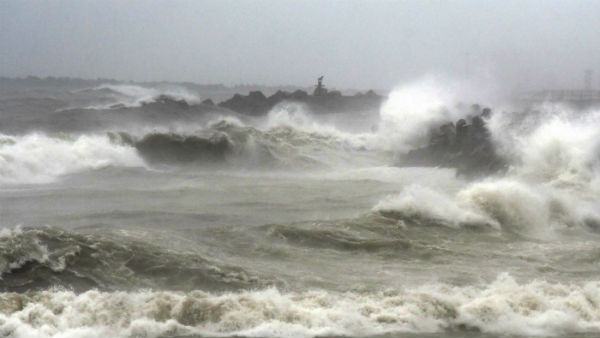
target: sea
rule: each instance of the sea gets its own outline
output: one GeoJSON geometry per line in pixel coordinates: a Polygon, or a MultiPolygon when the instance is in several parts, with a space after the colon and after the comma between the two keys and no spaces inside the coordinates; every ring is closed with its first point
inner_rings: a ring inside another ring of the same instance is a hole
{"type": "Polygon", "coordinates": [[[446,86],[415,84],[394,89],[382,106],[372,110],[316,114],[300,103],[277,104],[266,116],[247,116],[202,103],[202,93],[174,84],[151,85],[122,83],[60,85],[7,81],[0,88],[0,337],[556,337],[596,337],[600,335],[600,110],[542,102],[533,107],[518,109],[508,101],[491,106],[493,114],[485,121],[498,152],[508,162],[507,170],[487,175],[463,176],[451,167],[403,167],[402,154],[427,144],[431,129],[471,114],[469,98],[455,97],[446,86]]]}

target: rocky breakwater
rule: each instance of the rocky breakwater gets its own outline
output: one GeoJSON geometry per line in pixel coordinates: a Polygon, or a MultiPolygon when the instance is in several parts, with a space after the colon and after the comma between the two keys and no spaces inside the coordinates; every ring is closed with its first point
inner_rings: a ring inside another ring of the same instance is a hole
{"type": "Polygon", "coordinates": [[[507,167],[507,162],[497,152],[491,138],[490,132],[486,125],[486,121],[493,112],[488,107],[481,110],[475,105],[473,109],[475,113],[465,119],[461,119],[455,122],[448,122],[431,130],[430,140],[427,146],[411,150],[407,154],[400,156],[399,165],[404,166],[428,166],[450,168],[456,168],[458,175],[469,177],[485,176],[505,171],[507,167]]]}
{"type": "Polygon", "coordinates": [[[264,95],[261,91],[252,91],[247,95],[236,94],[231,98],[218,104],[218,106],[243,114],[253,115],[255,116],[267,114],[274,107],[283,102],[290,102],[304,104],[315,113],[326,113],[350,111],[378,110],[385,97],[370,91],[350,96],[344,96],[338,91],[332,91],[310,95],[305,91],[301,90],[297,90],[293,92],[279,91],[268,97],[264,95]]]}

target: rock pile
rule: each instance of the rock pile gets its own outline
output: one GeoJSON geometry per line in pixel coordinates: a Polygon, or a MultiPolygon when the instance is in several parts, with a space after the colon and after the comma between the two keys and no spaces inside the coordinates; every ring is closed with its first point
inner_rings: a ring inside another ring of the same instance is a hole
{"type": "Polygon", "coordinates": [[[503,171],[508,167],[505,160],[497,154],[488,129],[486,125],[486,119],[492,114],[491,109],[487,108],[480,111],[478,105],[473,106],[477,114],[469,118],[447,123],[432,131],[429,144],[424,147],[412,150],[400,158],[400,166],[430,166],[456,168],[458,175],[473,177],[492,174],[503,171]]]}
{"type": "Polygon", "coordinates": [[[297,90],[293,92],[278,91],[267,98],[261,91],[252,91],[247,95],[236,94],[231,98],[218,104],[220,106],[242,114],[254,115],[255,116],[267,114],[273,107],[280,103],[285,101],[306,104],[314,113],[352,111],[361,110],[378,109],[385,98],[376,94],[372,90],[364,94],[360,93],[353,96],[344,96],[338,91],[331,91],[319,96],[310,95],[305,91],[301,90],[297,90]]]}

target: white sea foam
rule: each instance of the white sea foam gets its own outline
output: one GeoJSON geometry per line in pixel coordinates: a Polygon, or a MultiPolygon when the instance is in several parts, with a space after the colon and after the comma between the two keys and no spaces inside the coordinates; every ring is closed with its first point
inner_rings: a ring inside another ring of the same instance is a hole
{"type": "Polygon", "coordinates": [[[447,106],[453,100],[452,95],[447,88],[437,85],[434,79],[430,78],[419,82],[406,85],[395,90],[390,94],[388,99],[381,109],[380,114],[380,124],[378,131],[383,141],[391,142],[389,147],[404,150],[423,145],[427,141],[429,129],[436,124],[452,119],[451,113],[447,106]]]}
{"type": "Polygon", "coordinates": [[[416,217],[426,219],[452,227],[458,227],[463,224],[487,224],[498,226],[497,222],[494,221],[477,210],[474,210],[462,205],[449,194],[442,193],[433,188],[426,187],[418,184],[411,184],[404,188],[402,192],[397,195],[386,197],[375,206],[374,210],[382,213],[397,214],[402,217],[407,217],[411,218],[416,217]]]}
{"type": "Polygon", "coordinates": [[[265,123],[260,127],[264,130],[270,130],[282,127],[287,127],[318,137],[331,137],[343,142],[350,148],[363,148],[369,145],[375,145],[374,149],[379,149],[380,147],[374,144],[374,137],[376,136],[371,133],[352,133],[341,130],[333,124],[318,120],[304,105],[295,103],[283,103],[274,107],[268,114],[265,123]]]}
{"type": "MultiPolygon", "coordinates": [[[[503,178],[493,177],[480,181],[465,183],[461,189],[451,190],[441,186],[427,186],[405,185],[397,195],[387,197],[374,207],[374,211],[389,212],[407,216],[418,216],[434,219],[453,227],[468,223],[480,223],[537,237],[551,236],[552,229],[599,223],[600,182],[600,131],[597,127],[600,120],[600,110],[576,110],[560,104],[542,104],[527,112],[513,113],[494,112],[488,125],[501,154],[509,160],[511,167],[503,178]]],[[[422,134],[429,126],[457,117],[448,109],[445,114],[440,108],[455,98],[447,92],[439,91],[440,86],[426,81],[426,85],[411,86],[406,90],[399,90],[391,95],[387,104],[382,110],[382,122],[389,128],[388,136],[398,132],[398,137],[391,137],[395,143],[404,144],[406,149],[418,144],[426,135],[422,134]]]]}
{"type": "Polygon", "coordinates": [[[108,166],[144,166],[143,162],[138,156],[134,148],[127,146],[112,143],[106,135],[82,135],[78,136],[62,135],[51,136],[39,133],[32,133],[21,136],[14,136],[0,135],[0,183],[5,184],[40,183],[50,182],[61,175],[92,169],[96,169],[108,166]]]}
{"type": "Polygon", "coordinates": [[[479,87],[471,83],[451,81],[448,79],[437,76],[426,76],[418,80],[401,86],[392,91],[380,110],[380,121],[376,141],[379,146],[403,152],[426,145],[429,138],[430,129],[447,122],[453,122],[470,114],[469,107],[462,104],[480,102],[490,96],[479,87]]]}
{"type": "MultiPolygon", "coordinates": [[[[458,101],[458,95],[465,92],[464,87],[457,88],[441,83],[439,79],[432,77],[427,77],[416,82],[402,86],[393,91],[388,99],[381,108],[379,116],[379,126],[369,132],[350,132],[342,129],[332,121],[312,114],[309,108],[302,104],[296,103],[282,103],[275,106],[268,114],[264,121],[255,126],[261,130],[267,131],[283,127],[287,127],[314,137],[320,138],[329,137],[345,144],[347,148],[380,151],[384,150],[399,151],[406,151],[424,144],[429,135],[430,128],[444,122],[453,121],[464,116],[469,112],[454,108],[458,101]]],[[[349,113],[346,118],[360,118],[349,113]]]]}
{"type": "Polygon", "coordinates": [[[296,293],[282,292],[275,289],[218,294],[195,291],[186,293],[165,291],[113,292],[88,291],[79,295],[69,291],[51,290],[22,294],[6,293],[0,294],[0,333],[9,337],[124,337],[141,336],[150,337],[195,335],[267,337],[367,336],[407,332],[432,333],[450,330],[479,330],[483,333],[546,336],[600,332],[600,283],[556,284],[538,280],[521,284],[504,273],[490,284],[461,287],[433,284],[399,290],[366,293],[311,291],[296,293]]]}
{"type": "Polygon", "coordinates": [[[400,217],[417,217],[453,227],[459,227],[463,225],[482,225],[535,238],[553,238],[555,230],[573,227],[585,227],[590,221],[597,223],[600,217],[597,211],[597,201],[582,200],[562,190],[542,185],[532,184],[511,178],[499,178],[470,183],[457,192],[444,190],[440,187],[426,187],[414,184],[405,186],[399,194],[387,197],[378,203],[372,210],[400,217]]]}
{"type": "Polygon", "coordinates": [[[508,114],[499,114],[492,119],[490,126],[495,139],[504,149],[505,153],[512,158],[517,164],[513,169],[513,174],[523,176],[532,181],[580,190],[585,189],[598,176],[600,141],[600,130],[596,127],[600,121],[600,111],[596,110],[580,111],[559,105],[542,105],[539,109],[524,116],[508,114]]]}
{"type": "Polygon", "coordinates": [[[153,102],[158,96],[165,95],[177,100],[182,100],[190,104],[195,104],[200,103],[200,97],[183,87],[177,86],[168,86],[163,88],[151,87],[145,87],[137,85],[113,84],[106,84],[93,88],[99,90],[108,89],[119,94],[112,97],[118,101],[113,103],[102,105],[98,105],[85,107],[91,109],[105,109],[116,104],[121,104],[128,107],[138,107],[145,103],[153,102]]]}

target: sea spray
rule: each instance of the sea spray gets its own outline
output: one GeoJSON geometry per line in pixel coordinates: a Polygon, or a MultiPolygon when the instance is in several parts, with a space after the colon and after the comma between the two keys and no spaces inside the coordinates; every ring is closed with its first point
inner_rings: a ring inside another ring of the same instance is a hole
{"type": "Polygon", "coordinates": [[[153,87],[145,87],[137,85],[113,84],[104,84],[91,89],[98,91],[105,89],[109,90],[114,94],[111,96],[117,100],[114,104],[120,104],[129,107],[138,107],[145,103],[149,103],[153,102],[162,95],[169,97],[175,100],[182,100],[190,104],[196,104],[200,103],[200,98],[195,94],[183,87],[177,86],[168,86],[163,88],[153,87]]]}
{"type": "Polygon", "coordinates": [[[110,166],[144,166],[143,162],[138,156],[134,148],[125,145],[113,144],[106,135],[83,135],[75,136],[63,134],[49,135],[38,133],[33,133],[19,136],[0,135],[0,183],[5,184],[40,183],[49,182],[62,175],[110,166]]]}
{"type": "Polygon", "coordinates": [[[567,191],[508,178],[495,178],[469,183],[457,192],[416,185],[409,185],[402,188],[399,194],[386,197],[374,206],[373,210],[389,217],[412,220],[419,219],[435,224],[453,227],[472,226],[484,226],[539,239],[549,239],[555,237],[554,231],[575,227],[595,226],[600,218],[595,208],[596,202],[578,199],[567,191]]]}
{"type": "MultiPolygon", "coordinates": [[[[374,207],[376,211],[403,217],[416,216],[433,219],[440,223],[454,227],[467,224],[476,223],[502,229],[537,238],[549,238],[554,230],[572,227],[597,228],[600,173],[599,148],[600,133],[597,127],[600,117],[599,111],[594,109],[577,110],[562,104],[542,104],[520,113],[493,112],[487,122],[494,142],[501,156],[507,159],[510,167],[507,173],[468,182],[459,190],[450,190],[440,187],[404,186],[398,195],[389,196],[374,207]]],[[[402,109],[390,110],[399,114],[397,124],[418,125],[420,131],[427,130],[428,125],[438,125],[450,118],[452,110],[441,109],[441,98],[450,97],[430,86],[417,87],[416,94],[410,95],[411,90],[396,92],[405,104],[416,104],[419,108],[412,108],[418,118],[410,119],[410,114],[402,113],[402,109]]],[[[409,147],[423,143],[425,134],[417,135],[408,132],[400,133],[408,139],[403,143],[409,147]]],[[[382,110],[382,120],[395,116],[385,106],[382,110]]],[[[400,130],[393,122],[393,130],[400,130]]],[[[390,101],[395,97],[392,93],[390,101]]]]}

